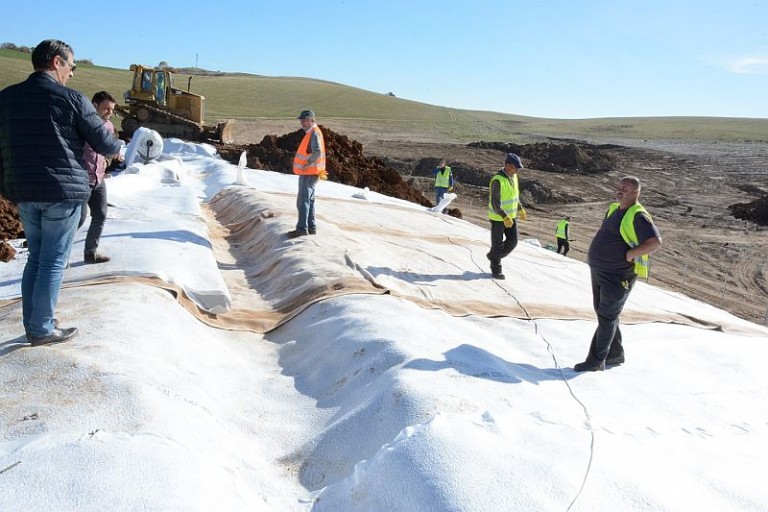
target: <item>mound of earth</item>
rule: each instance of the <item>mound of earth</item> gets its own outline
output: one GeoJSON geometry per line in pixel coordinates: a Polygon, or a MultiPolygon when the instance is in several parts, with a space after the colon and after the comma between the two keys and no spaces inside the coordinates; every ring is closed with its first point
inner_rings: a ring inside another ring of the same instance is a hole
{"type": "Polygon", "coordinates": [[[748,203],[737,204],[733,204],[728,207],[733,216],[740,219],[750,221],[763,226],[768,226],[768,195],[762,198],[748,203]]]}
{"type": "MultiPolygon", "coordinates": [[[[363,188],[367,187],[372,191],[413,202],[426,207],[435,206],[421,192],[406,182],[398,171],[386,165],[382,158],[364,156],[362,144],[321,125],[326,147],[326,165],[329,180],[356,187],[363,188]]],[[[274,135],[266,135],[259,144],[243,145],[218,145],[217,149],[221,157],[233,163],[238,162],[241,152],[246,151],[248,167],[254,169],[264,169],[288,174],[292,174],[294,156],[304,135],[304,130],[300,130],[280,136],[274,135]]],[[[448,214],[459,218],[463,217],[459,209],[447,209],[448,214]]]]}
{"type": "Polygon", "coordinates": [[[514,152],[529,162],[528,166],[543,171],[576,174],[593,174],[609,172],[615,170],[616,166],[614,158],[602,150],[618,147],[614,145],[593,145],[580,142],[579,144],[571,143],[561,144],[545,142],[521,145],[510,143],[479,141],[468,146],[486,149],[495,149],[505,152],[514,152]]]}
{"type": "Polygon", "coordinates": [[[24,238],[23,228],[17,209],[14,204],[2,197],[0,197],[0,240],[15,239],[24,238]]]}
{"type": "Polygon", "coordinates": [[[0,262],[9,262],[14,258],[16,254],[16,250],[6,241],[0,241],[0,262]]]}

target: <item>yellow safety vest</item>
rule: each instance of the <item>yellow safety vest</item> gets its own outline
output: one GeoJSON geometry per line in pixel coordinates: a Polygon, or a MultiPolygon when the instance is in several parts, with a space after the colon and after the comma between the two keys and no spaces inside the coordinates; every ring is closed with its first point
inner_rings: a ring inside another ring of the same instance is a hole
{"type": "MultiPolygon", "coordinates": [[[[629,207],[622,220],[620,226],[620,233],[624,241],[631,247],[635,247],[640,244],[634,226],[634,218],[636,214],[642,212],[652,221],[652,217],[650,215],[640,203],[636,203],[629,207]]],[[[648,278],[649,256],[647,254],[634,258],[634,271],[640,278],[648,278]]],[[[619,209],[619,203],[615,202],[610,205],[606,214],[606,218],[610,217],[613,213],[619,209]]]]}
{"type": "Polygon", "coordinates": [[[569,223],[570,222],[564,219],[558,223],[558,225],[556,231],[556,238],[567,239],[566,232],[566,227],[567,227],[569,223]]]}
{"type": "Polygon", "coordinates": [[[491,179],[491,186],[489,186],[488,219],[496,221],[502,221],[504,217],[497,214],[493,209],[490,198],[490,190],[492,187],[492,181],[497,180],[500,184],[500,200],[502,209],[510,218],[516,218],[519,205],[519,191],[517,174],[513,174],[512,178],[505,178],[503,175],[497,174],[491,179]]]}
{"type": "Polygon", "coordinates": [[[317,175],[320,171],[324,171],[326,167],[326,159],[324,139],[322,132],[317,125],[313,125],[312,129],[306,132],[300,144],[294,159],[293,166],[293,170],[294,174],[303,175],[317,175]],[[310,154],[308,151],[309,147],[309,143],[313,132],[317,134],[320,147],[320,157],[311,165],[307,164],[308,158],[310,154]]]}
{"type": "Polygon", "coordinates": [[[435,187],[449,188],[450,186],[451,167],[447,166],[442,171],[438,171],[436,175],[435,183],[435,187]]]}

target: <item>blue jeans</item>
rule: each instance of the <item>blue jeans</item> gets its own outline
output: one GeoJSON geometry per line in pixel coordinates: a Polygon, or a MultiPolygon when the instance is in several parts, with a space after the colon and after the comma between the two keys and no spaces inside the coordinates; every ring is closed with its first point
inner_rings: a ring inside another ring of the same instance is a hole
{"type": "Polygon", "coordinates": [[[28,260],[24,269],[22,279],[22,292],[23,324],[28,336],[38,337],[50,334],[53,330],[53,320],[64,270],[68,262],[81,213],[82,202],[22,202],[17,205],[28,244],[28,260]]]}
{"type": "Polygon", "coordinates": [[[448,190],[448,187],[437,187],[436,185],[435,189],[436,199],[435,206],[437,206],[440,202],[445,194],[448,190]]]}
{"type": "Polygon", "coordinates": [[[297,202],[298,218],[296,229],[305,231],[317,229],[316,228],[314,202],[315,204],[315,187],[319,179],[317,175],[300,175],[299,178],[297,202]]]}

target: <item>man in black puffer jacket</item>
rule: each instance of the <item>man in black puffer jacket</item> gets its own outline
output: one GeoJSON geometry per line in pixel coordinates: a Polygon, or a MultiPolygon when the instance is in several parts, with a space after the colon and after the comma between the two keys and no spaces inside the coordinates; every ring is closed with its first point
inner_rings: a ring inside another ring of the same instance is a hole
{"type": "Polygon", "coordinates": [[[22,277],[23,324],[29,341],[33,346],[64,342],[77,334],[77,328],[59,328],[54,314],[64,270],[68,262],[83,203],[89,198],[90,190],[88,175],[83,163],[83,149],[86,142],[101,155],[113,155],[119,152],[123,143],[111,136],[89,99],[79,92],[65,86],[75,70],[74,53],[69,44],[56,40],[45,40],[35,47],[32,54],[33,72],[26,81],[8,87],[0,92],[0,194],[16,204],[21,217],[29,249],[28,259],[22,277]]]}

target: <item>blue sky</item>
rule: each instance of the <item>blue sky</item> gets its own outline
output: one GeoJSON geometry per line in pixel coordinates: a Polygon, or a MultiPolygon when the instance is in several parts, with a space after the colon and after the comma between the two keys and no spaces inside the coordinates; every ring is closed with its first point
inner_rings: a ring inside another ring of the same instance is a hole
{"type": "Polygon", "coordinates": [[[340,0],[278,2],[221,0],[200,6],[187,2],[140,3],[111,10],[114,4],[91,1],[72,1],[53,10],[48,2],[27,0],[23,8],[5,9],[0,20],[0,41],[31,46],[46,38],[59,38],[74,46],[77,59],[87,58],[100,65],[126,69],[132,62],[155,65],[164,60],[174,66],[195,66],[214,70],[247,72],[270,76],[300,76],[327,80],[435,105],[553,118],[579,118],[637,116],[708,116],[768,118],[768,3],[763,0],[621,0],[438,1],[396,0],[387,2],[340,0]]]}

